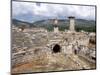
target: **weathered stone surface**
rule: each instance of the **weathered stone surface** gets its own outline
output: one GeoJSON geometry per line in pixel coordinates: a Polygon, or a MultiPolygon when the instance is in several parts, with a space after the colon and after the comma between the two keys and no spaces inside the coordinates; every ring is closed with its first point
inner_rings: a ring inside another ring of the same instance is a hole
{"type": "Polygon", "coordinates": [[[12,69],[14,73],[19,72],[33,72],[50,71],[67,70],[85,69],[88,69],[95,68],[95,58],[96,58],[95,53],[95,44],[89,41],[90,39],[94,41],[95,37],[96,36],[87,34],[84,32],[62,32],[56,33],[52,32],[48,32],[43,29],[44,30],[34,29],[28,29],[23,31],[25,32],[17,32],[17,29],[14,29],[12,33],[13,33],[12,38],[12,69]],[[54,52],[53,49],[56,44],[60,47],[58,52],[54,52]],[[23,68],[23,66],[26,67],[28,68],[23,68]],[[91,66],[91,64],[94,65],[94,66],[91,66]],[[94,61],[91,61],[92,60],[94,61]],[[32,66],[29,66],[30,65],[32,66]]]}

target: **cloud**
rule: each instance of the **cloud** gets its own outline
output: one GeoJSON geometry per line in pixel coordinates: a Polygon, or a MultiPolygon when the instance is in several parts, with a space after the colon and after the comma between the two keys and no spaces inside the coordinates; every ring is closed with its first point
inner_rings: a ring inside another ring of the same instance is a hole
{"type": "Polygon", "coordinates": [[[28,2],[14,2],[13,0],[12,7],[12,14],[13,18],[16,18],[21,20],[30,21],[30,22],[39,20],[43,19],[56,18],[61,18],[63,19],[68,17],[69,16],[75,16],[76,18],[85,19],[91,20],[95,20],[95,7],[93,6],[86,6],[72,5],[68,5],[54,4],[40,3],[40,4],[28,2]]]}

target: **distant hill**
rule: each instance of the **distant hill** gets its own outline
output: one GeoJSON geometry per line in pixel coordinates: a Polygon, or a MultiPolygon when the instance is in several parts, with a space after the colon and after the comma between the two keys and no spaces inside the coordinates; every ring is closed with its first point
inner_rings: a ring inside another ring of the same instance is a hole
{"type": "Polygon", "coordinates": [[[12,19],[12,24],[16,26],[25,25],[30,27],[32,24],[32,23],[27,22],[18,20],[16,19],[12,19]]]}
{"type": "MultiPolygon", "coordinates": [[[[53,19],[49,19],[45,20],[35,21],[34,23],[30,23],[18,20],[14,19],[12,21],[13,25],[17,26],[24,25],[31,27],[41,27],[45,28],[49,31],[53,30],[53,19]]],[[[96,28],[95,21],[91,20],[77,19],[76,19],[75,23],[75,27],[76,31],[85,30],[83,31],[94,32],[96,31],[96,28]]],[[[59,19],[58,22],[58,26],[61,31],[64,31],[65,29],[69,29],[69,20],[67,19],[59,19]]]]}

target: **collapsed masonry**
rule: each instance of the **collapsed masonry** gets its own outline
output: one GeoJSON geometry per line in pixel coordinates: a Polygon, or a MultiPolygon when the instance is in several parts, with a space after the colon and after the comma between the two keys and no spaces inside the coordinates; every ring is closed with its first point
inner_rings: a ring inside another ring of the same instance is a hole
{"type": "MultiPolygon", "coordinates": [[[[13,72],[21,72],[20,69],[16,70],[16,66],[17,66],[30,62],[34,63],[34,69],[36,66],[36,69],[37,69],[37,66],[42,65],[39,67],[44,66],[42,67],[47,67],[49,68],[45,70],[51,69],[49,70],[52,71],[52,67],[55,68],[54,64],[60,66],[55,69],[56,70],[70,70],[83,69],[87,69],[96,68],[88,65],[86,65],[90,63],[86,63],[84,64],[80,62],[82,61],[79,61],[78,57],[74,56],[77,55],[85,58],[91,62],[95,63],[96,58],[95,55],[95,33],[88,33],[88,34],[85,32],[75,32],[75,27],[74,29],[75,24],[75,20],[74,17],[69,17],[70,21],[70,33],[68,32],[60,32],[57,26],[58,23],[57,18],[54,22],[55,26],[54,27],[54,32],[47,32],[47,30],[40,28],[27,29],[23,32],[19,32],[16,28],[13,30],[12,29],[13,34],[13,38],[12,55],[12,67],[15,68],[13,72]],[[37,65],[38,63],[39,65],[37,65]],[[72,60],[69,60],[70,59],[72,60]]],[[[28,72],[34,72],[38,70],[34,70],[33,71],[33,66],[31,71],[28,70],[28,72]]],[[[26,69],[22,71],[25,72],[26,70],[26,69]]],[[[40,72],[40,68],[38,71],[40,72]]]]}

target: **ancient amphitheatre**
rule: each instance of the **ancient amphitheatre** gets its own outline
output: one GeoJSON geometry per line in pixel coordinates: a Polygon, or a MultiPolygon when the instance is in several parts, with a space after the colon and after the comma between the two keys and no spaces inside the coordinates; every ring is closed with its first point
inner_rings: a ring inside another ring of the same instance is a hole
{"type": "Polygon", "coordinates": [[[13,26],[12,29],[12,60],[11,58],[12,64],[12,73],[19,73],[36,72],[46,72],[51,71],[74,70],[94,69],[96,68],[96,36],[95,32],[84,32],[86,31],[77,32],[75,29],[75,17],[71,16],[69,18],[69,30],[64,31],[60,31],[57,25],[59,22],[56,18],[54,21],[54,27],[53,31],[48,32],[46,29],[42,28],[30,28],[32,29],[27,28],[23,29],[13,26]]]}

